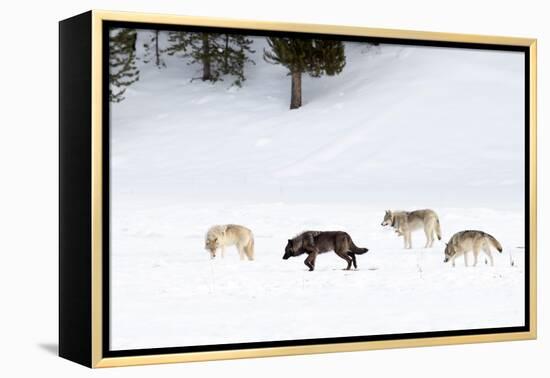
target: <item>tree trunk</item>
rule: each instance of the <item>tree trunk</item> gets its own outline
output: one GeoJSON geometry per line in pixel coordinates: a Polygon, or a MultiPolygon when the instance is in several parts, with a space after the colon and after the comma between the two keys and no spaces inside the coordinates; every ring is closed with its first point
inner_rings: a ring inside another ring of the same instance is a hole
{"type": "Polygon", "coordinates": [[[130,36],[130,40],[131,48],[133,52],[136,52],[137,36],[137,31],[135,34],[131,35],[130,36]]]}
{"type": "Polygon", "coordinates": [[[227,73],[228,73],[229,69],[228,63],[229,45],[229,36],[228,33],[225,37],[225,41],[224,60],[224,72],[227,73]]]}
{"type": "Polygon", "coordinates": [[[209,39],[208,34],[204,33],[203,32],[202,41],[203,42],[202,47],[203,51],[202,52],[203,72],[202,79],[204,81],[208,81],[212,79],[211,73],[210,56],[210,52],[209,39]]]}
{"type": "Polygon", "coordinates": [[[155,35],[155,50],[156,62],[156,66],[158,67],[160,66],[160,62],[159,43],[159,30],[156,30],[155,35]]]}
{"type": "Polygon", "coordinates": [[[302,106],[302,102],[302,88],[301,82],[302,74],[299,70],[291,73],[291,98],[290,109],[296,109],[302,106]]]}

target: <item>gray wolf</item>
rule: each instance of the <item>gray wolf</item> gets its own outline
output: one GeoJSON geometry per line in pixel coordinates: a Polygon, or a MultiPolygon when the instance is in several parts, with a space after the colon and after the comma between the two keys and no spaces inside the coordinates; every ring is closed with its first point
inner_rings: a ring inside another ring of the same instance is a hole
{"type": "Polygon", "coordinates": [[[473,251],[474,255],[474,262],[473,266],[476,266],[478,259],[478,255],[481,249],[488,256],[492,267],[494,263],[490,247],[492,246],[501,253],[503,249],[500,243],[493,236],[482,231],[472,230],[466,230],[454,234],[446,245],[444,262],[452,261],[452,265],[455,266],[455,260],[458,256],[463,255],[465,266],[468,266],[467,253],[469,251],[473,251]]]}
{"type": "Polygon", "coordinates": [[[211,254],[211,259],[215,258],[217,249],[221,249],[221,257],[223,258],[225,254],[225,247],[235,245],[239,253],[240,259],[244,261],[245,255],[250,260],[254,260],[254,238],[251,230],[241,225],[228,224],[226,225],[216,225],[211,227],[207,232],[205,238],[205,249],[211,254]]]}
{"type": "Polygon", "coordinates": [[[283,258],[285,260],[291,257],[295,257],[303,254],[307,254],[304,264],[308,267],[310,272],[314,270],[316,258],[318,254],[333,251],[340,257],[347,262],[346,270],[350,270],[352,264],[357,269],[356,254],[363,254],[367,252],[368,248],[360,248],[355,245],[348,233],[341,231],[306,231],[293,238],[288,240],[283,258]]]}
{"type": "Polygon", "coordinates": [[[423,228],[426,236],[426,241],[425,248],[430,248],[433,246],[434,236],[437,236],[438,240],[441,240],[441,229],[439,219],[435,211],[428,209],[409,211],[396,211],[386,210],[381,226],[391,226],[399,236],[403,236],[404,240],[404,248],[408,249],[412,248],[411,232],[423,228]]]}

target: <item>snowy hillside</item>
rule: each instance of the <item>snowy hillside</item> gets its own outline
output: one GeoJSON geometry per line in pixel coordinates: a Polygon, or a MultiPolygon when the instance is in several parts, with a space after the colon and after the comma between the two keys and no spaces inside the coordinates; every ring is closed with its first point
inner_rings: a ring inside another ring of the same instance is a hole
{"type": "Polygon", "coordinates": [[[112,348],[118,349],[392,333],[523,325],[524,262],[523,205],[524,188],[523,131],[523,55],[518,53],[346,43],[346,66],[340,76],[303,79],[303,108],[289,111],[290,81],[285,68],[264,63],[261,54],[266,44],[262,38],[255,38],[255,64],[246,66],[247,80],[240,89],[226,81],[213,84],[190,79],[197,76],[197,69],[176,56],[167,58],[165,70],[140,63],[141,79],[127,90],[125,101],[111,106],[111,180],[112,348]],[[331,253],[319,256],[315,273],[306,272],[301,258],[282,261],[286,240],[304,229],[347,230],[358,245],[370,248],[368,254],[358,257],[359,271],[343,272],[344,263],[331,253]],[[495,267],[464,268],[461,259],[456,269],[443,263],[443,242],[462,229],[482,229],[494,235],[504,245],[504,253],[495,257],[495,267]],[[379,225],[386,209],[412,209],[430,207],[440,215],[444,240],[425,250],[423,231],[413,234],[413,250],[402,250],[402,240],[379,225]],[[226,260],[209,260],[202,240],[209,225],[238,222],[252,229],[256,238],[256,262],[239,262],[234,248],[228,248],[226,260]]]}
{"type": "Polygon", "coordinates": [[[290,201],[317,200],[343,201],[340,185],[347,185],[345,199],[355,202],[403,201],[403,187],[411,193],[408,200],[440,205],[483,206],[491,205],[520,206],[523,202],[523,141],[520,137],[523,129],[523,57],[520,53],[434,48],[391,46],[367,49],[364,45],[350,44],[346,46],[347,65],[341,75],[316,79],[305,77],[303,85],[304,107],[289,112],[290,80],[284,67],[267,64],[260,56],[266,42],[257,40],[255,64],[244,70],[248,78],[243,88],[230,87],[230,81],[214,84],[189,80],[198,76],[198,66],[187,66],[182,58],[170,57],[167,70],[158,70],[151,65],[142,68],[141,80],[129,88],[127,100],[113,106],[112,145],[115,193],[146,195],[150,192],[211,201],[227,194],[233,199],[290,201]],[[163,185],[156,185],[159,176],[163,178],[163,185]]]}

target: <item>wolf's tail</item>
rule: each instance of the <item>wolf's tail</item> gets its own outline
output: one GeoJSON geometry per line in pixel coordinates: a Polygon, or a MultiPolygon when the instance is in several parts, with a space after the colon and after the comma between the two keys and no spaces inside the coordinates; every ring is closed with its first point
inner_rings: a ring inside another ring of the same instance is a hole
{"type": "Polygon", "coordinates": [[[442,236],[441,235],[441,229],[440,222],[438,218],[436,218],[435,230],[438,240],[441,240],[442,236]]]}
{"type": "Polygon", "coordinates": [[[490,234],[486,234],[487,239],[488,239],[493,246],[501,253],[502,253],[503,249],[501,245],[496,238],[495,238],[491,235],[490,234]]]}
{"type": "Polygon", "coordinates": [[[255,238],[251,237],[248,243],[245,247],[245,252],[249,260],[254,260],[254,239],[255,238]]]}
{"type": "Polygon", "coordinates": [[[349,240],[350,242],[350,251],[355,254],[363,254],[367,252],[368,252],[368,248],[360,248],[356,246],[351,238],[351,236],[349,240]]]}

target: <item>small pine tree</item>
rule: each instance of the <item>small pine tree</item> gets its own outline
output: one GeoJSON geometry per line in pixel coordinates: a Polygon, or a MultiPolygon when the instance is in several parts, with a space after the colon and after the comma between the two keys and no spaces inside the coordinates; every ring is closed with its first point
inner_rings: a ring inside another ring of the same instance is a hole
{"type": "Polygon", "coordinates": [[[328,75],[330,76],[338,74],[342,71],[345,65],[345,60],[344,43],[340,41],[288,38],[269,37],[267,39],[270,51],[264,49],[264,60],[270,63],[283,65],[288,68],[291,79],[291,94],[290,109],[295,109],[301,107],[302,103],[302,74],[306,73],[313,77],[319,77],[323,75],[328,75]]]}
{"type": "Polygon", "coordinates": [[[229,75],[235,77],[234,84],[240,86],[245,79],[244,72],[244,67],[247,62],[255,63],[247,56],[254,52],[251,48],[252,40],[248,39],[244,36],[209,33],[183,32],[178,32],[169,33],[169,46],[165,51],[170,55],[179,54],[183,57],[190,58],[189,64],[199,64],[201,67],[201,77],[196,79],[213,82],[223,80],[222,75],[229,75]]]}
{"type": "Polygon", "coordinates": [[[164,50],[167,54],[171,56],[179,53],[186,54],[189,46],[189,34],[191,34],[187,32],[175,31],[169,31],[168,34],[168,47],[164,50]]]}
{"type": "Polygon", "coordinates": [[[216,63],[219,62],[222,53],[221,48],[219,45],[219,34],[203,33],[193,33],[190,42],[191,52],[188,54],[191,59],[190,65],[197,63],[202,64],[202,75],[201,80],[215,82],[219,80],[222,72],[216,67],[216,63]]]}
{"type": "Polygon", "coordinates": [[[224,41],[223,52],[223,65],[221,70],[224,75],[231,75],[235,77],[234,84],[240,87],[246,79],[244,75],[244,68],[247,63],[255,64],[253,60],[248,56],[256,52],[251,47],[253,42],[252,40],[243,35],[234,35],[226,34],[222,37],[224,41]]]}
{"type": "Polygon", "coordinates": [[[159,42],[160,30],[155,30],[151,32],[151,35],[147,42],[144,43],[145,52],[144,53],[144,63],[148,63],[154,60],[154,64],[159,68],[167,67],[162,56],[163,50],[159,46],[159,42]]]}
{"type": "Polygon", "coordinates": [[[136,47],[137,33],[136,29],[121,28],[110,31],[109,48],[109,98],[111,102],[121,102],[124,98],[124,94],[128,86],[139,80],[139,71],[136,65],[136,47]]]}

